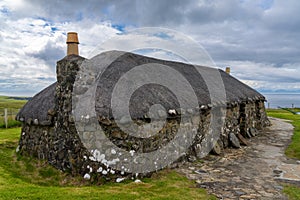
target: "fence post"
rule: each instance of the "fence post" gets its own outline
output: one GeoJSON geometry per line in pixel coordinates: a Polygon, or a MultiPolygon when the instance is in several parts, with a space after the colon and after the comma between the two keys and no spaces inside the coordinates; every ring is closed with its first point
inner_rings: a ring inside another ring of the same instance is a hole
{"type": "Polygon", "coordinates": [[[7,129],[8,125],[8,118],[7,113],[8,115],[7,110],[7,108],[4,109],[4,114],[5,126],[7,129]]]}

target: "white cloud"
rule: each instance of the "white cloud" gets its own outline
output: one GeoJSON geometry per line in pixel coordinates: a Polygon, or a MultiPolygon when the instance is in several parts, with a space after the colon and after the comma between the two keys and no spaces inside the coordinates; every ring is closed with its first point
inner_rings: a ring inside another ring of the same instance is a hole
{"type": "Polygon", "coordinates": [[[222,66],[231,66],[231,74],[250,86],[259,90],[264,91],[274,91],[281,90],[300,91],[300,77],[298,76],[299,72],[300,63],[286,64],[282,67],[277,67],[273,64],[259,63],[248,61],[230,61],[222,64],[222,66]]]}
{"type": "MultiPolygon", "coordinates": [[[[197,1],[191,0],[158,1],[154,3],[150,0],[99,1],[93,0],[84,3],[78,0],[70,1],[55,1],[21,0],[1,0],[0,5],[0,94],[18,93],[33,88],[29,94],[35,93],[55,79],[55,61],[60,59],[65,55],[66,47],[65,40],[67,31],[78,31],[80,43],[80,54],[88,58],[101,43],[119,32],[118,28],[127,30],[131,27],[161,26],[180,31],[193,38],[206,49],[216,63],[220,63],[221,68],[227,65],[231,65],[233,74],[257,89],[287,89],[295,91],[299,91],[300,80],[297,76],[300,72],[300,23],[299,0],[282,1],[278,0],[230,0],[225,2],[214,0],[201,0],[197,1]]],[[[133,46],[137,44],[142,45],[142,39],[132,34],[133,46]]],[[[169,56],[162,52],[154,51],[147,55],[162,57],[169,56]]],[[[166,46],[167,50],[172,47],[166,46]]]]}
{"type": "Polygon", "coordinates": [[[78,22],[58,23],[49,22],[43,19],[33,18],[22,18],[15,20],[0,13],[0,18],[2,22],[2,26],[0,32],[1,37],[0,44],[0,79],[1,81],[0,94],[15,95],[32,95],[56,80],[55,67],[57,61],[65,56],[66,48],[66,32],[71,30],[79,32],[79,37],[82,42],[80,50],[82,56],[88,56],[89,52],[92,51],[96,44],[101,42],[110,36],[115,34],[120,31],[115,29],[108,23],[94,23],[90,20],[83,20],[78,22]],[[30,92],[22,91],[31,88],[30,92]]]}

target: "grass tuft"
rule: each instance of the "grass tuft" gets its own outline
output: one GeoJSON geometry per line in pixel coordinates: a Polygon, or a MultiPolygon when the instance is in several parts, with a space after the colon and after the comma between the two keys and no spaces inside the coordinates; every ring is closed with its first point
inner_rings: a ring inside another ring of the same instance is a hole
{"type": "Polygon", "coordinates": [[[300,187],[293,185],[288,184],[284,184],[284,188],[283,192],[288,195],[289,199],[290,200],[299,200],[300,198],[300,187]]]}

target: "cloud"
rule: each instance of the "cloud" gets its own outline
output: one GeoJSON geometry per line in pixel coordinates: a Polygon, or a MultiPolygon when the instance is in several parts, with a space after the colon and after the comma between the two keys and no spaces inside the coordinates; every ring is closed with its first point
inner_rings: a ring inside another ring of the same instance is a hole
{"type": "Polygon", "coordinates": [[[1,27],[0,32],[1,39],[0,50],[0,79],[1,85],[0,94],[31,95],[38,92],[56,80],[56,75],[55,70],[56,62],[64,57],[66,53],[66,32],[73,30],[79,32],[79,38],[82,39],[81,51],[83,56],[88,56],[89,52],[93,50],[95,42],[99,42],[114,34],[120,32],[112,27],[110,23],[105,22],[101,23],[94,23],[90,20],[84,20],[77,22],[66,22],[62,23],[52,22],[42,18],[25,17],[25,18],[13,19],[5,14],[0,14],[1,27]]]}
{"type": "MultiPolygon", "coordinates": [[[[4,78],[8,77],[12,80],[21,79],[32,84],[38,81],[38,85],[36,91],[50,83],[50,78],[55,80],[55,62],[65,56],[66,46],[65,41],[67,32],[74,31],[79,32],[80,48],[80,54],[85,57],[89,57],[104,41],[122,32],[126,32],[132,28],[154,26],[170,28],[183,33],[195,40],[205,48],[215,62],[222,68],[228,65],[232,66],[233,74],[257,89],[266,88],[270,89],[287,88],[293,91],[299,91],[300,82],[296,75],[299,74],[300,68],[300,14],[299,10],[300,4],[298,0],[230,0],[226,1],[210,0],[189,0],[185,1],[175,0],[171,2],[167,0],[153,2],[149,0],[100,1],[92,0],[86,3],[76,0],[71,2],[62,0],[45,2],[36,0],[2,0],[0,4],[0,68],[1,85],[11,86],[11,91],[15,91],[13,81],[6,82],[4,78]]],[[[148,52],[148,55],[164,57],[169,56],[159,51],[148,52]]],[[[135,43],[142,42],[137,36],[135,43]]]]}
{"type": "Polygon", "coordinates": [[[55,72],[55,66],[58,59],[59,58],[63,58],[65,54],[65,50],[62,48],[58,46],[56,46],[56,43],[49,41],[46,44],[40,51],[32,53],[28,53],[28,55],[27,56],[36,58],[45,62],[46,65],[50,67],[50,69],[54,69],[55,72]]]}
{"type": "Polygon", "coordinates": [[[299,14],[300,2],[298,1],[292,0],[288,0],[286,1],[274,1],[274,6],[273,4],[272,9],[267,10],[263,18],[265,24],[270,28],[277,31],[282,32],[291,31],[295,31],[299,32],[300,30],[300,25],[299,27],[300,21],[300,12],[299,14]]]}
{"type": "Polygon", "coordinates": [[[300,92],[300,78],[298,75],[300,63],[288,64],[283,65],[285,66],[280,67],[276,67],[272,65],[264,63],[257,63],[249,61],[231,61],[226,63],[222,63],[223,66],[231,66],[231,74],[241,80],[245,83],[253,87],[262,91],[273,91],[282,90],[291,91],[295,91],[300,92]]]}

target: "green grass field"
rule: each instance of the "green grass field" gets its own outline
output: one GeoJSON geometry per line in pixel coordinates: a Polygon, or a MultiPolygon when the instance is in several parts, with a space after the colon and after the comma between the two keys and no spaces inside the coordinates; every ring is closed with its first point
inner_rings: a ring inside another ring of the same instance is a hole
{"type": "MultiPolygon", "coordinates": [[[[79,177],[72,177],[69,175],[61,172],[48,165],[45,161],[41,161],[33,158],[23,157],[16,153],[16,149],[20,133],[20,128],[0,129],[0,155],[1,159],[0,166],[0,199],[95,199],[188,199],[216,199],[212,196],[207,195],[206,191],[196,187],[195,183],[189,180],[172,170],[164,170],[156,174],[152,178],[142,179],[143,183],[136,183],[129,181],[122,183],[110,183],[103,185],[93,185],[79,177]]],[[[274,117],[291,120],[295,130],[291,143],[285,152],[288,157],[300,159],[300,115],[295,115],[285,110],[273,109],[275,110],[267,110],[268,115],[274,117]]],[[[19,109],[27,102],[24,100],[15,100],[0,96],[0,113],[3,108],[19,109]]],[[[300,188],[292,185],[284,185],[284,192],[288,195],[290,199],[300,199],[300,188]]],[[[300,109],[293,109],[299,113],[300,109]]],[[[0,117],[0,128],[2,122],[0,117]]]]}
{"type": "MultiPolygon", "coordinates": [[[[280,109],[268,109],[267,112],[268,116],[284,119],[290,120],[290,123],[295,127],[293,136],[292,137],[292,141],[286,150],[285,153],[288,157],[293,158],[300,160],[300,115],[296,115],[288,111],[280,109]]],[[[282,191],[288,195],[290,200],[296,200],[300,199],[300,187],[299,187],[292,185],[285,184],[284,186],[284,190],[282,191]]],[[[293,109],[293,111],[298,112],[300,112],[300,111],[299,107],[298,109],[293,109]]]]}
{"type": "MultiPolygon", "coordinates": [[[[300,160],[300,115],[298,115],[292,114],[292,113],[285,110],[279,109],[268,109],[267,112],[268,116],[284,119],[291,120],[291,124],[295,127],[294,131],[294,135],[293,135],[291,144],[288,147],[285,152],[288,157],[295,158],[299,160],[300,160]]],[[[294,111],[299,112],[300,112],[300,109],[294,109],[294,111]]]]}
{"type": "Polygon", "coordinates": [[[216,199],[212,196],[209,196],[204,189],[197,188],[195,183],[172,170],[164,170],[156,174],[151,178],[142,179],[143,183],[136,183],[129,181],[122,183],[108,183],[104,185],[93,185],[79,177],[72,177],[69,175],[61,172],[48,165],[45,161],[40,161],[33,158],[23,157],[16,153],[16,149],[20,133],[20,128],[13,128],[9,129],[0,129],[0,155],[1,159],[0,166],[0,199],[168,199],[172,200],[179,199],[216,199]]]}
{"type": "Polygon", "coordinates": [[[23,107],[23,105],[28,101],[24,100],[19,100],[4,96],[0,96],[0,128],[5,128],[4,113],[4,109],[7,108],[8,114],[8,127],[16,127],[21,125],[21,123],[15,120],[15,115],[18,113],[19,109],[23,107]]]}

